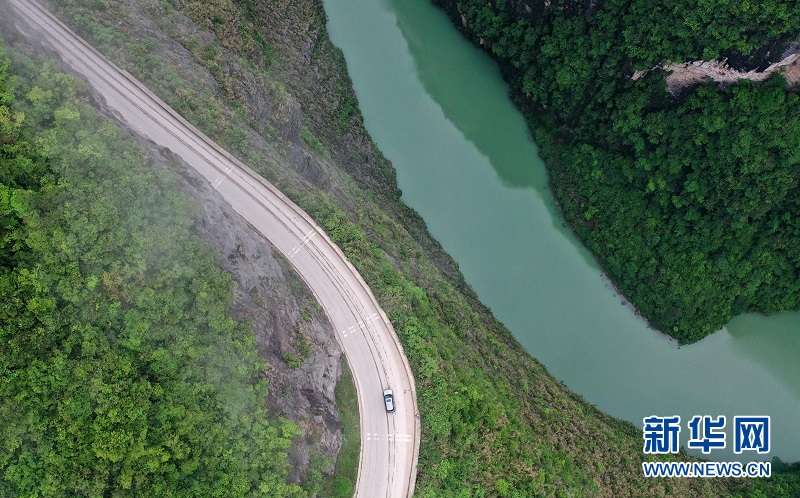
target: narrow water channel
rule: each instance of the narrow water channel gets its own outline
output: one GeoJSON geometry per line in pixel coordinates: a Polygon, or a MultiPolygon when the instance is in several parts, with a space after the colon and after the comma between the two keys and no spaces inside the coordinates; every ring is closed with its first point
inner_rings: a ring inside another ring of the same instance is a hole
{"type": "MultiPolygon", "coordinates": [[[[432,233],[458,262],[468,282],[529,352],[545,364],[551,373],[600,409],[641,426],[643,416],[681,414],[684,423],[694,415],[771,415],[772,449],[767,458],[777,456],[787,461],[800,460],[800,313],[737,317],[723,330],[695,345],[678,348],[676,342],[646,326],[608,285],[592,257],[563,225],[547,188],[546,172],[519,112],[513,106],[496,65],[487,56],[463,40],[444,15],[426,0],[324,0],[332,41],[343,50],[370,134],[395,166],[404,201],[421,213],[432,233]]],[[[731,459],[735,456],[720,449],[710,455],[715,460],[731,459]]]]}

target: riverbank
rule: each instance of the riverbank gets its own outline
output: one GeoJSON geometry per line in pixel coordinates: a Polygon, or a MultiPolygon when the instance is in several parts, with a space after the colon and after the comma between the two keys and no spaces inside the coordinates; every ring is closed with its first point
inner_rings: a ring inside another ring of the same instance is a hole
{"type": "MultiPolygon", "coordinates": [[[[642,418],[656,413],[680,414],[686,421],[699,412],[734,416],[741,413],[768,413],[781,422],[774,425],[772,454],[788,460],[799,460],[800,436],[791,425],[800,406],[795,359],[789,354],[771,354],[772,361],[764,361],[772,351],[798,351],[790,332],[799,328],[798,315],[756,321],[754,325],[723,331],[692,346],[677,348],[675,340],[653,330],[605,286],[602,268],[565,225],[546,185],[546,171],[529,136],[526,123],[510,100],[497,66],[454,31],[445,15],[429,4],[392,1],[382,3],[354,0],[345,5],[331,2],[329,12],[331,36],[345,51],[369,132],[394,163],[405,200],[422,214],[431,233],[458,262],[460,270],[482,301],[528,351],[546,366],[551,374],[605,412],[640,426],[642,418]],[[363,47],[363,39],[382,39],[382,43],[363,47]],[[389,66],[380,64],[387,56],[396,62],[389,66]],[[441,61],[440,53],[448,53],[447,61],[441,61]]],[[[737,458],[730,449],[714,458],[737,458]]]]}
{"type": "Polygon", "coordinates": [[[781,3],[745,12],[720,3],[709,16],[674,6],[644,12],[639,4],[607,3],[595,7],[575,4],[566,9],[537,6],[535,14],[518,4],[484,5],[476,1],[436,0],[461,32],[499,61],[513,98],[526,117],[546,160],[552,183],[568,223],[619,287],[656,328],[688,344],[719,330],[735,316],[748,312],[773,313],[800,309],[800,281],[797,277],[798,248],[795,242],[797,205],[791,192],[799,180],[794,152],[800,145],[800,99],[776,73],[761,85],[747,80],[720,88],[714,82],[673,95],[666,91],[665,71],[650,71],[634,81],[635,70],[701,59],[727,60],[743,71],[773,67],[797,34],[798,12],[781,3]]]}

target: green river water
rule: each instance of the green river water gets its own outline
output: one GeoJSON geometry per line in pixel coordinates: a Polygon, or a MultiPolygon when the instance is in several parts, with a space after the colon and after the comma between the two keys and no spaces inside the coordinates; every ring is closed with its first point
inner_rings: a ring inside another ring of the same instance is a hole
{"type": "MultiPolygon", "coordinates": [[[[546,171],[531,140],[524,121],[507,96],[508,89],[490,58],[461,38],[444,14],[424,0],[324,0],[331,39],[343,50],[369,132],[396,169],[404,201],[421,213],[433,235],[457,261],[468,282],[526,349],[556,377],[604,411],[642,426],[642,417],[682,415],[681,445],[689,439],[686,423],[694,415],[771,415],[772,450],[766,458],[777,456],[788,461],[800,460],[800,312],[767,317],[751,315],[738,317],[719,332],[691,346],[678,347],[675,341],[649,328],[623,301],[603,276],[592,256],[563,225],[547,187],[546,171]]],[[[712,460],[763,459],[746,452],[739,458],[731,453],[732,436],[728,433],[728,449],[711,452],[712,460]]]]}

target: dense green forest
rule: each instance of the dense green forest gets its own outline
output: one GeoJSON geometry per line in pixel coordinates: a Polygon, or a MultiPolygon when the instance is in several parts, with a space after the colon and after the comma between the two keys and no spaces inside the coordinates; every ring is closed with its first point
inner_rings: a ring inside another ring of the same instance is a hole
{"type": "Polygon", "coordinates": [[[263,406],[266,390],[251,328],[231,319],[232,279],[217,266],[215,254],[190,231],[194,212],[188,197],[178,193],[176,177],[151,166],[141,148],[120,138],[120,130],[98,116],[87,103],[87,93],[80,82],[59,72],[52,63],[29,59],[0,45],[0,496],[237,496],[294,497],[306,495],[296,485],[286,485],[286,451],[298,428],[290,421],[267,419],[263,406]]]}
{"type": "MultiPolygon", "coordinates": [[[[464,281],[455,264],[427,232],[423,220],[401,202],[388,164],[366,134],[343,57],[326,36],[324,11],[319,0],[174,0],[167,2],[57,0],[57,14],[104,53],[133,74],[200,128],[246,161],[298,203],[324,227],[366,279],[398,333],[415,375],[422,428],[416,495],[425,498],[567,496],[620,497],[665,496],[796,496],[800,487],[800,475],[789,473],[762,480],[688,479],[649,479],[642,477],[642,432],[635,425],[608,417],[556,380],[514,340],[509,331],[496,321],[464,281]],[[298,146],[314,152],[326,174],[300,178],[291,161],[292,145],[277,132],[276,113],[264,120],[264,109],[282,106],[293,99],[303,105],[303,138],[298,146]],[[266,87],[276,91],[263,93],[270,101],[248,100],[248,95],[266,87]],[[249,134],[250,141],[231,140],[256,129],[267,141],[249,134]],[[263,43],[250,36],[254,27],[263,33],[263,43]],[[184,48],[194,59],[180,56],[184,48]],[[179,48],[163,40],[178,40],[179,48]]],[[[349,496],[345,489],[335,490],[335,496],[349,496]]]]}
{"type": "Polygon", "coordinates": [[[716,331],[737,314],[748,311],[773,312],[800,308],[800,200],[796,189],[800,175],[800,98],[779,75],[762,84],[744,82],[722,89],[712,82],[672,95],[666,91],[665,71],[656,69],[634,82],[632,72],[670,63],[707,59],[725,59],[740,68],[753,69],[777,60],[800,31],[800,9],[790,1],[675,2],[661,3],[621,0],[529,2],[498,0],[433,0],[448,12],[456,26],[499,61],[514,98],[525,114],[550,171],[552,184],[569,224],[596,255],[612,280],[654,326],[688,344],[716,331]]]}

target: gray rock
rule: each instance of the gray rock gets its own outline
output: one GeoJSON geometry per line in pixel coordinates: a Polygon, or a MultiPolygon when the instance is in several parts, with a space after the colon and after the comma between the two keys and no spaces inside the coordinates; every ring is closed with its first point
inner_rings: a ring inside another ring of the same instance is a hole
{"type": "Polygon", "coordinates": [[[247,222],[234,212],[214,189],[188,166],[174,159],[182,176],[184,189],[196,200],[199,208],[194,228],[199,236],[221,252],[221,266],[231,273],[238,284],[232,309],[235,319],[252,322],[260,356],[267,364],[266,376],[269,388],[266,404],[271,415],[285,417],[298,423],[304,433],[294,440],[289,458],[292,468],[290,479],[298,483],[307,471],[312,453],[324,454],[332,464],[326,471],[331,471],[342,442],[341,424],[335,402],[334,390],[341,374],[341,351],[330,323],[309,289],[283,256],[247,222]],[[303,342],[308,346],[308,352],[304,353],[303,342]]]}

